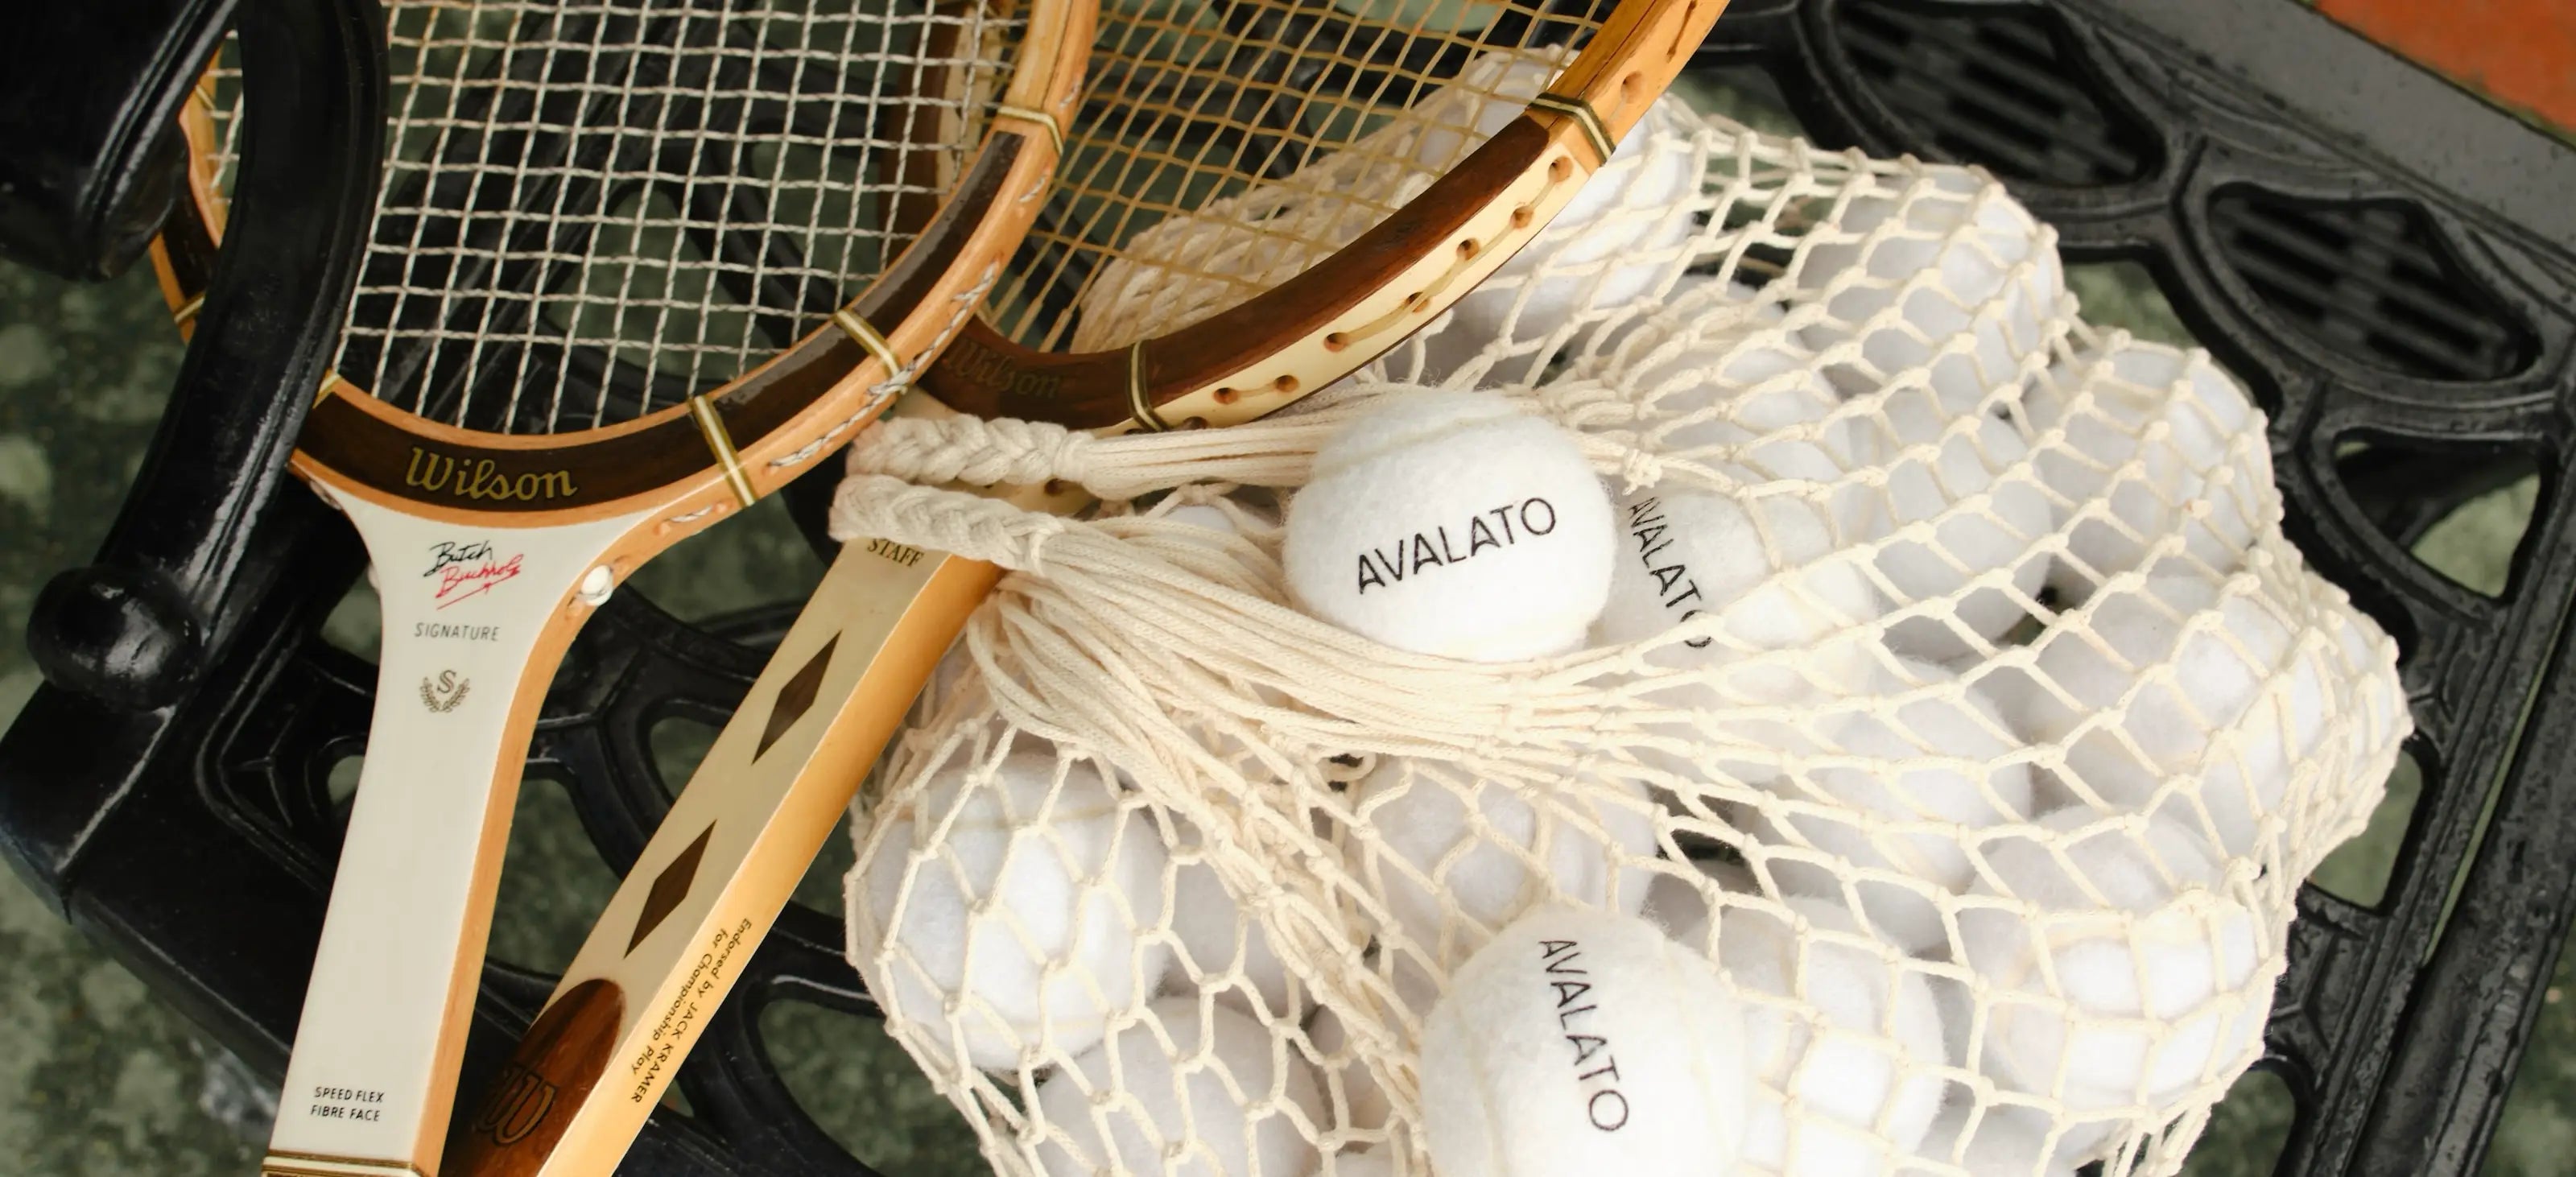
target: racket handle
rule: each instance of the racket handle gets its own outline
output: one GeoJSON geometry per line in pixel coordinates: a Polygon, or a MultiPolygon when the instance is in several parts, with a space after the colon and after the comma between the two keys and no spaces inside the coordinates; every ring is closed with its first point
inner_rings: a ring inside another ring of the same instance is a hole
{"type": "MultiPolygon", "coordinates": [[[[377,6],[367,0],[298,0],[269,7],[240,30],[245,106],[263,113],[245,124],[244,161],[225,244],[170,402],[143,468],[93,566],[61,574],[41,592],[31,619],[29,644],[39,667],[54,685],[119,707],[149,709],[176,703],[227,638],[223,601],[284,472],[284,465],[318,385],[355,279],[373,206],[381,151],[384,41],[377,6]]],[[[192,70],[205,55],[182,57],[192,70]]]]}
{"type": "Polygon", "coordinates": [[[618,545],[645,523],[650,511],[540,527],[504,528],[419,516],[342,491],[334,497],[366,543],[380,594],[382,645],[370,732],[270,1142],[271,1168],[308,1177],[386,1177],[436,1173],[479,981],[508,827],[538,709],[567,645],[614,579],[602,575],[618,545]]]}
{"type": "Polygon", "coordinates": [[[848,543],[590,932],[547,1006],[472,1112],[459,1120],[444,1177],[576,1177],[614,1170],[826,839],[838,828],[854,791],[896,732],[936,664],[1001,574],[989,564],[893,544],[848,543]]]}

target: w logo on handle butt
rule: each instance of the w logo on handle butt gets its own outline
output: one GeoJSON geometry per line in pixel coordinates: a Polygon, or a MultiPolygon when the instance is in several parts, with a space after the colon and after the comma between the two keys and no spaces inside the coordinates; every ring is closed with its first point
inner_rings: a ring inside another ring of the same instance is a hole
{"type": "Polygon", "coordinates": [[[534,1072],[514,1062],[506,1065],[496,1080],[492,1094],[468,1130],[471,1135],[483,1137],[496,1146],[507,1147],[524,1139],[543,1123],[558,1094],[557,1087],[534,1072]]]}

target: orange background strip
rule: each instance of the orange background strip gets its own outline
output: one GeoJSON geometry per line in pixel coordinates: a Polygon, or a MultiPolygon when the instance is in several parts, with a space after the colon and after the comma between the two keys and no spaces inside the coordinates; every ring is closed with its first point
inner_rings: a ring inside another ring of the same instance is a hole
{"type": "Polygon", "coordinates": [[[2563,132],[2576,133],[2576,4],[2566,0],[2317,0],[2318,10],[2368,37],[2482,93],[2502,105],[2555,124],[2563,132]]]}

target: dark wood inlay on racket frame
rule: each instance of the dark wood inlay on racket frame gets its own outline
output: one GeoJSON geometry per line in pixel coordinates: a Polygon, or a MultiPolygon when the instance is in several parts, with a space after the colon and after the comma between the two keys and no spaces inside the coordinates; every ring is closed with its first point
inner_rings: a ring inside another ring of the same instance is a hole
{"type": "Polygon", "coordinates": [[[580,509],[665,490],[676,482],[703,474],[710,467],[705,439],[683,407],[675,407],[625,427],[552,437],[530,436],[523,445],[489,445],[469,439],[481,436],[443,428],[433,434],[418,417],[400,413],[414,424],[408,428],[386,415],[400,410],[371,411],[351,399],[363,394],[343,389],[327,396],[310,411],[299,449],[303,456],[371,489],[412,502],[482,512],[525,513],[580,509]]]}
{"type": "MultiPolygon", "coordinates": [[[[856,301],[855,309],[871,323],[882,324],[912,317],[931,295],[935,283],[954,267],[966,248],[971,230],[985,218],[985,208],[1003,198],[1007,174],[1030,144],[1018,132],[996,129],[989,133],[986,146],[948,204],[923,233],[856,301]]],[[[992,264],[998,270],[1002,260],[996,257],[992,264]]]]}
{"type": "MultiPolygon", "coordinates": [[[[390,406],[362,407],[353,401],[362,391],[343,385],[310,410],[300,447],[304,456],[378,492],[414,502],[481,512],[534,513],[584,509],[662,490],[709,470],[706,437],[680,406],[627,425],[553,436],[528,435],[517,445],[488,445],[480,435],[441,429],[390,406]]],[[[946,208],[854,304],[862,317],[884,330],[919,315],[984,225],[1027,141],[1015,133],[996,131],[946,208]]],[[[741,378],[713,400],[737,450],[747,448],[792,423],[869,359],[868,351],[828,323],[792,349],[741,378]]]]}
{"type": "MultiPolygon", "coordinates": [[[[1028,142],[1014,132],[994,131],[948,203],[923,232],[855,302],[852,309],[881,331],[912,318],[933,294],[938,282],[965,252],[993,203],[1001,198],[1009,172],[1028,142]]],[[[869,356],[865,348],[828,323],[791,350],[741,378],[714,401],[738,447],[746,447],[784,426],[869,356]]]]}
{"type": "MultiPolygon", "coordinates": [[[[1358,239],[1287,282],[1213,316],[1142,344],[1144,396],[1148,404],[1167,404],[1277,353],[1279,340],[1311,336],[1458,232],[1503,189],[1525,174],[1548,147],[1548,131],[1527,117],[1516,118],[1452,171],[1358,239]]],[[[1073,354],[1041,352],[1008,339],[977,319],[918,385],[950,407],[977,416],[1046,420],[1077,428],[1112,428],[1131,419],[1130,349],[1073,354]]],[[[1399,332],[1359,344],[1370,349],[1360,363],[1402,340],[1399,332]]]]}
{"type": "Polygon", "coordinates": [[[693,887],[698,870],[710,842],[714,826],[710,823],[688,846],[657,874],[640,911],[627,948],[630,953],[676,909],[693,887]]]}

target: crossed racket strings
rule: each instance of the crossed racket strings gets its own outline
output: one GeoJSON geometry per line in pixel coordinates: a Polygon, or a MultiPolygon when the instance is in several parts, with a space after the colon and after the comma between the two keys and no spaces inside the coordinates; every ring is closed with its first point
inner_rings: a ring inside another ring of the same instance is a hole
{"type": "Polygon", "coordinates": [[[392,162],[336,369],[382,399],[437,421],[485,432],[554,433],[630,420],[718,387],[815,328],[839,308],[848,274],[879,272],[924,218],[890,214],[943,196],[971,137],[926,147],[912,125],[929,120],[979,121],[999,67],[937,54],[1017,34],[1007,23],[968,16],[893,24],[859,11],[798,21],[777,14],[653,13],[628,6],[527,6],[514,12],[407,6],[394,10],[393,59],[405,95],[389,128],[392,162]]]}

